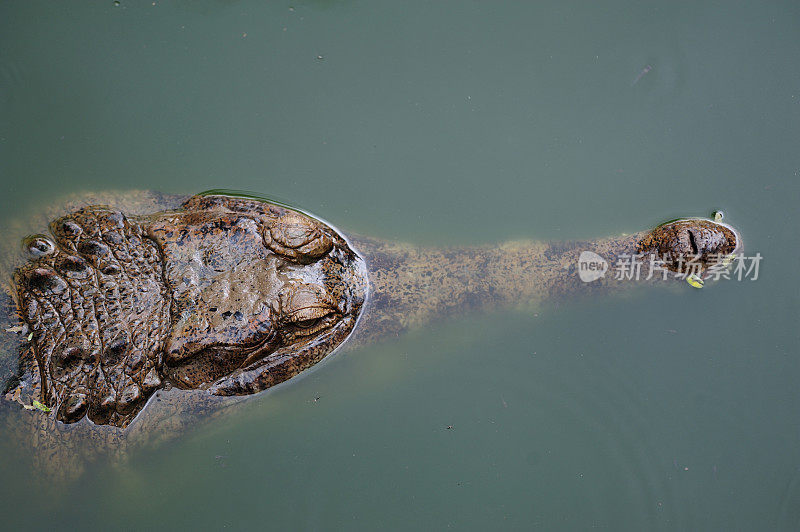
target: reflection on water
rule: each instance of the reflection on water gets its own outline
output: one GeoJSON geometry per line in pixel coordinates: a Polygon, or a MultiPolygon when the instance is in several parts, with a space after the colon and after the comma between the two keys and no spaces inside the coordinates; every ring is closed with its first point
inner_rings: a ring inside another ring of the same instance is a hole
{"type": "Polygon", "coordinates": [[[705,215],[719,207],[742,233],[747,250],[764,256],[760,280],[658,290],[537,310],[464,317],[376,345],[338,354],[302,378],[262,394],[243,409],[157,448],[137,451],[123,467],[98,462],[73,486],[51,486],[32,475],[29,462],[42,448],[19,448],[8,436],[0,441],[1,506],[8,527],[93,526],[336,528],[520,528],[703,529],[798,528],[798,377],[797,219],[800,73],[786,66],[800,61],[796,30],[800,15],[795,2],[744,5],[610,4],[342,2],[242,2],[86,4],[7,3],[0,6],[0,167],[2,216],[12,226],[69,191],[141,188],[186,194],[219,187],[258,191],[312,211],[347,232],[434,245],[484,243],[514,238],[589,239],[653,226],[664,219],[705,215]],[[653,68],[633,84],[646,64],[653,68]]]}

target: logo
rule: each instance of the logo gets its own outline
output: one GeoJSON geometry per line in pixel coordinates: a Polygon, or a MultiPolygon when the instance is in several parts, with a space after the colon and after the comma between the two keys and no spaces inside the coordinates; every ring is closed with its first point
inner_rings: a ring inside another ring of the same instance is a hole
{"type": "Polygon", "coordinates": [[[607,261],[599,255],[590,251],[582,251],[578,260],[578,273],[581,280],[588,283],[602,278],[609,267],[607,261]]]}

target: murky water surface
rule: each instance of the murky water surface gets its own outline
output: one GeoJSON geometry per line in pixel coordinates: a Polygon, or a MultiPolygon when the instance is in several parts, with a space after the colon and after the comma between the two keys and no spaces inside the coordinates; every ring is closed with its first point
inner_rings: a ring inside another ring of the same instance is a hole
{"type": "Polygon", "coordinates": [[[139,188],[184,193],[222,187],[268,194],[320,215],[346,231],[431,245],[485,243],[513,238],[586,239],[639,230],[674,217],[706,215],[719,207],[742,232],[748,252],[764,256],[758,281],[725,281],[703,289],[651,290],[528,313],[511,310],[433,325],[391,341],[335,356],[307,376],[264,394],[239,413],[196,429],[172,443],[135,454],[124,468],[97,464],[75,485],[47,488],[27,466],[36,449],[2,443],[0,506],[5,527],[88,527],[336,529],[587,529],[797,529],[800,525],[800,412],[798,200],[800,196],[800,11],[796,2],[600,2],[231,1],[122,2],[4,2],[0,9],[0,203],[4,220],[18,219],[72,191],[139,188]]]}

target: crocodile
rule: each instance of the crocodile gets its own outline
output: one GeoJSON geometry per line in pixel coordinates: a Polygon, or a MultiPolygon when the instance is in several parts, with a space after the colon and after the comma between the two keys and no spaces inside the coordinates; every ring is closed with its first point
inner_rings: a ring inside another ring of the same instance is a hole
{"type": "Polygon", "coordinates": [[[460,248],[432,248],[345,234],[317,217],[266,198],[215,191],[187,197],[141,192],[87,194],[47,210],[29,224],[22,224],[2,250],[5,279],[3,361],[6,384],[3,421],[8,432],[39,447],[41,460],[67,477],[78,476],[88,456],[124,452],[127,446],[169,438],[202,419],[210,419],[244,398],[286,381],[311,367],[343,345],[365,345],[452,315],[617,291],[645,283],[670,282],[689,273],[701,277],[741,248],[741,238],[730,225],[701,217],[676,220],[642,232],[584,242],[516,241],[460,248]],[[633,256],[645,267],[635,279],[601,270],[633,256]],[[583,253],[596,258],[601,269],[589,282],[579,270],[583,253]]]}

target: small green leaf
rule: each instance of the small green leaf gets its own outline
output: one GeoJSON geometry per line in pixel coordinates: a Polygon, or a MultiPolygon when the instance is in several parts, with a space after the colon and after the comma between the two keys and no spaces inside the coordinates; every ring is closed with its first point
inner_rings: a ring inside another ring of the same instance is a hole
{"type": "Polygon", "coordinates": [[[702,278],[693,273],[686,278],[687,283],[696,288],[703,288],[704,282],[702,278]]]}
{"type": "Polygon", "coordinates": [[[41,411],[46,412],[51,412],[51,408],[43,404],[37,400],[33,400],[33,407],[41,411]]]}
{"type": "Polygon", "coordinates": [[[28,336],[28,338],[27,336],[28,341],[32,341],[34,335],[32,331],[28,336]]]}

